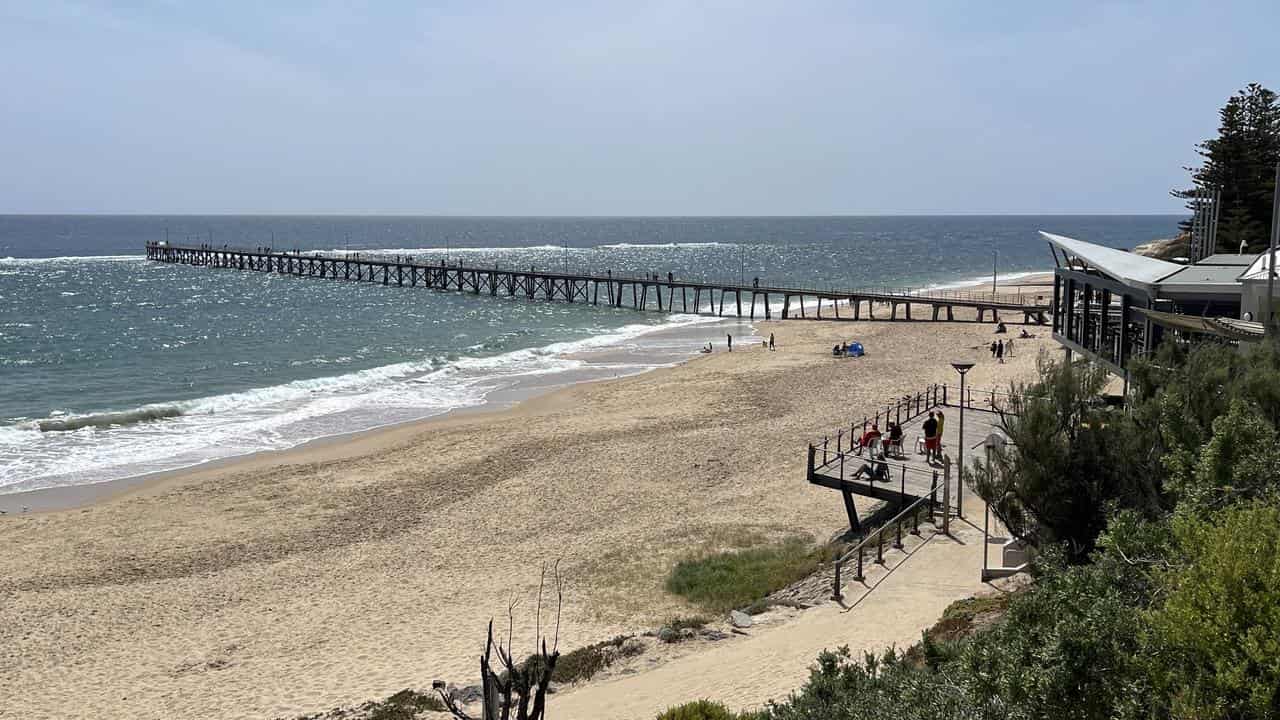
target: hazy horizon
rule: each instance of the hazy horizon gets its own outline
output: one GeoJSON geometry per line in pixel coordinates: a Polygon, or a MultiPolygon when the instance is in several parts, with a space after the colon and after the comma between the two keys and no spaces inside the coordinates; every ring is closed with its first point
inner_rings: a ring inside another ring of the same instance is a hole
{"type": "Polygon", "coordinates": [[[1270,33],[1280,20],[1280,6],[1261,2],[1088,4],[1065,7],[998,7],[939,1],[905,7],[819,2],[595,4],[392,3],[354,9],[331,5],[13,2],[0,7],[0,73],[10,97],[0,121],[0,213],[31,215],[285,215],[487,217],[780,217],[1181,214],[1181,202],[1167,192],[1185,185],[1197,142],[1214,135],[1224,100],[1250,81],[1280,87],[1270,33]]]}

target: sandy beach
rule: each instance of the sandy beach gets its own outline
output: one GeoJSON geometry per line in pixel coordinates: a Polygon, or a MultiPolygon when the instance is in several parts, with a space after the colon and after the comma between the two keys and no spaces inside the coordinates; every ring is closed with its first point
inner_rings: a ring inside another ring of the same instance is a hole
{"type": "MultiPolygon", "coordinates": [[[[970,322],[759,322],[757,333],[777,335],[778,351],[742,346],[643,375],[567,387],[497,412],[459,415],[181,473],[125,488],[118,496],[75,509],[0,517],[0,718],[284,718],[384,696],[405,687],[426,687],[434,679],[473,683],[486,622],[517,598],[531,604],[541,564],[558,559],[568,580],[561,637],[562,650],[649,627],[691,609],[662,589],[664,574],[678,558],[745,532],[771,537],[803,532],[822,542],[842,531],[846,521],[837,495],[804,483],[805,443],[894,397],[934,382],[955,382],[951,361],[966,358],[979,362],[968,378],[975,387],[1031,378],[1039,348],[1054,348],[1046,327],[1031,327],[1037,339],[1018,341],[1018,355],[1003,365],[990,361],[991,325],[970,322]],[[831,344],[856,337],[870,354],[859,360],[831,358],[831,344]]],[[[516,638],[532,642],[533,614],[516,612],[516,638]]]]}

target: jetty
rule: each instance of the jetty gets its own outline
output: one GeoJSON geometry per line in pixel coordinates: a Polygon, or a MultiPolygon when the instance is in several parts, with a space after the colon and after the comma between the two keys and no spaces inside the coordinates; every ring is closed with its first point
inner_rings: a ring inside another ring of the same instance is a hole
{"type": "Polygon", "coordinates": [[[330,253],[181,245],[150,241],[146,246],[147,260],[192,266],[260,272],[307,278],[376,283],[386,286],[415,287],[493,297],[511,297],[663,312],[774,320],[773,302],[781,300],[780,319],[876,320],[914,320],[911,306],[928,306],[930,321],[957,321],[956,309],[965,310],[960,320],[999,322],[1046,323],[1052,307],[1045,296],[902,288],[824,289],[706,281],[655,274],[644,276],[565,272],[497,266],[483,267],[404,256],[363,256],[358,253],[330,253]]]}

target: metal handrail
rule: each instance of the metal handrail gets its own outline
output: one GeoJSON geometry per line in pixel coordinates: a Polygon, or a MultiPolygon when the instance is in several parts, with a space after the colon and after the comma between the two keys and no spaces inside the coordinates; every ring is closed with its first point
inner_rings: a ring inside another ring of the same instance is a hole
{"type": "MultiPolygon", "coordinates": [[[[904,521],[910,515],[911,529],[908,534],[919,535],[919,515],[922,509],[927,509],[929,522],[936,526],[935,509],[937,502],[938,481],[937,472],[933,471],[934,481],[929,493],[918,498],[888,521],[866,535],[857,545],[834,560],[833,599],[837,601],[844,599],[841,592],[843,564],[856,555],[856,573],[853,579],[860,581],[864,579],[864,553],[871,542],[875,540],[876,556],[876,564],[883,564],[884,534],[892,526],[895,530],[895,537],[891,548],[902,549],[902,535],[904,521]]],[[[949,514],[949,508],[943,507],[941,512],[949,514]]]]}
{"type": "MultiPolygon", "coordinates": [[[[906,394],[885,405],[882,413],[878,406],[874,416],[864,415],[860,426],[864,431],[872,423],[882,427],[891,419],[897,424],[910,421],[945,403],[943,397],[945,385],[931,384],[921,391],[906,394]]],[[[829,434],[813,444],[822,451],[824,460],[818,467],[825,467],[832,438],[829,434]]],[[[857,432],[858,425],[856,421],[850,423],[848,434],[848,446],[851,452],[860,436],[857,432]]],[[[835,433],[835,452],[841,453],[846,432],[842,428],[835,433]]]]}

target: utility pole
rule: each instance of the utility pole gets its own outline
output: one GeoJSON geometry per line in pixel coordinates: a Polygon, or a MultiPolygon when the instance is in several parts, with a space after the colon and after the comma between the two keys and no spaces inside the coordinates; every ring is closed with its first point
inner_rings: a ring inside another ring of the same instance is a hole
{"type": "Polygon", "coordinates": [[[1276,183],[1273,194],[1273,209],[1269,250],[1267,282],[1267,301],[1266,306],[1267,316],[1264,328],[1264,334],[1274,337],[1276,330],[1273,308],[1273,301],[1274,283],[1276,275],[1275,265],[1277,245],[1280,240],[1280,163],[1276,165],[1276,183]]]}
{"type": "Polygon", "coordinates": [[[745,280],[745,246],[740,246],[740,277],[739,286],[743,285],[745,280]]]}
{"type": "Polygon", "coordinates": [[[993,249],[993,282],[992,288],[993,301],[997,291],[997,278],[998,256],[998,250],[993,249]]]}

